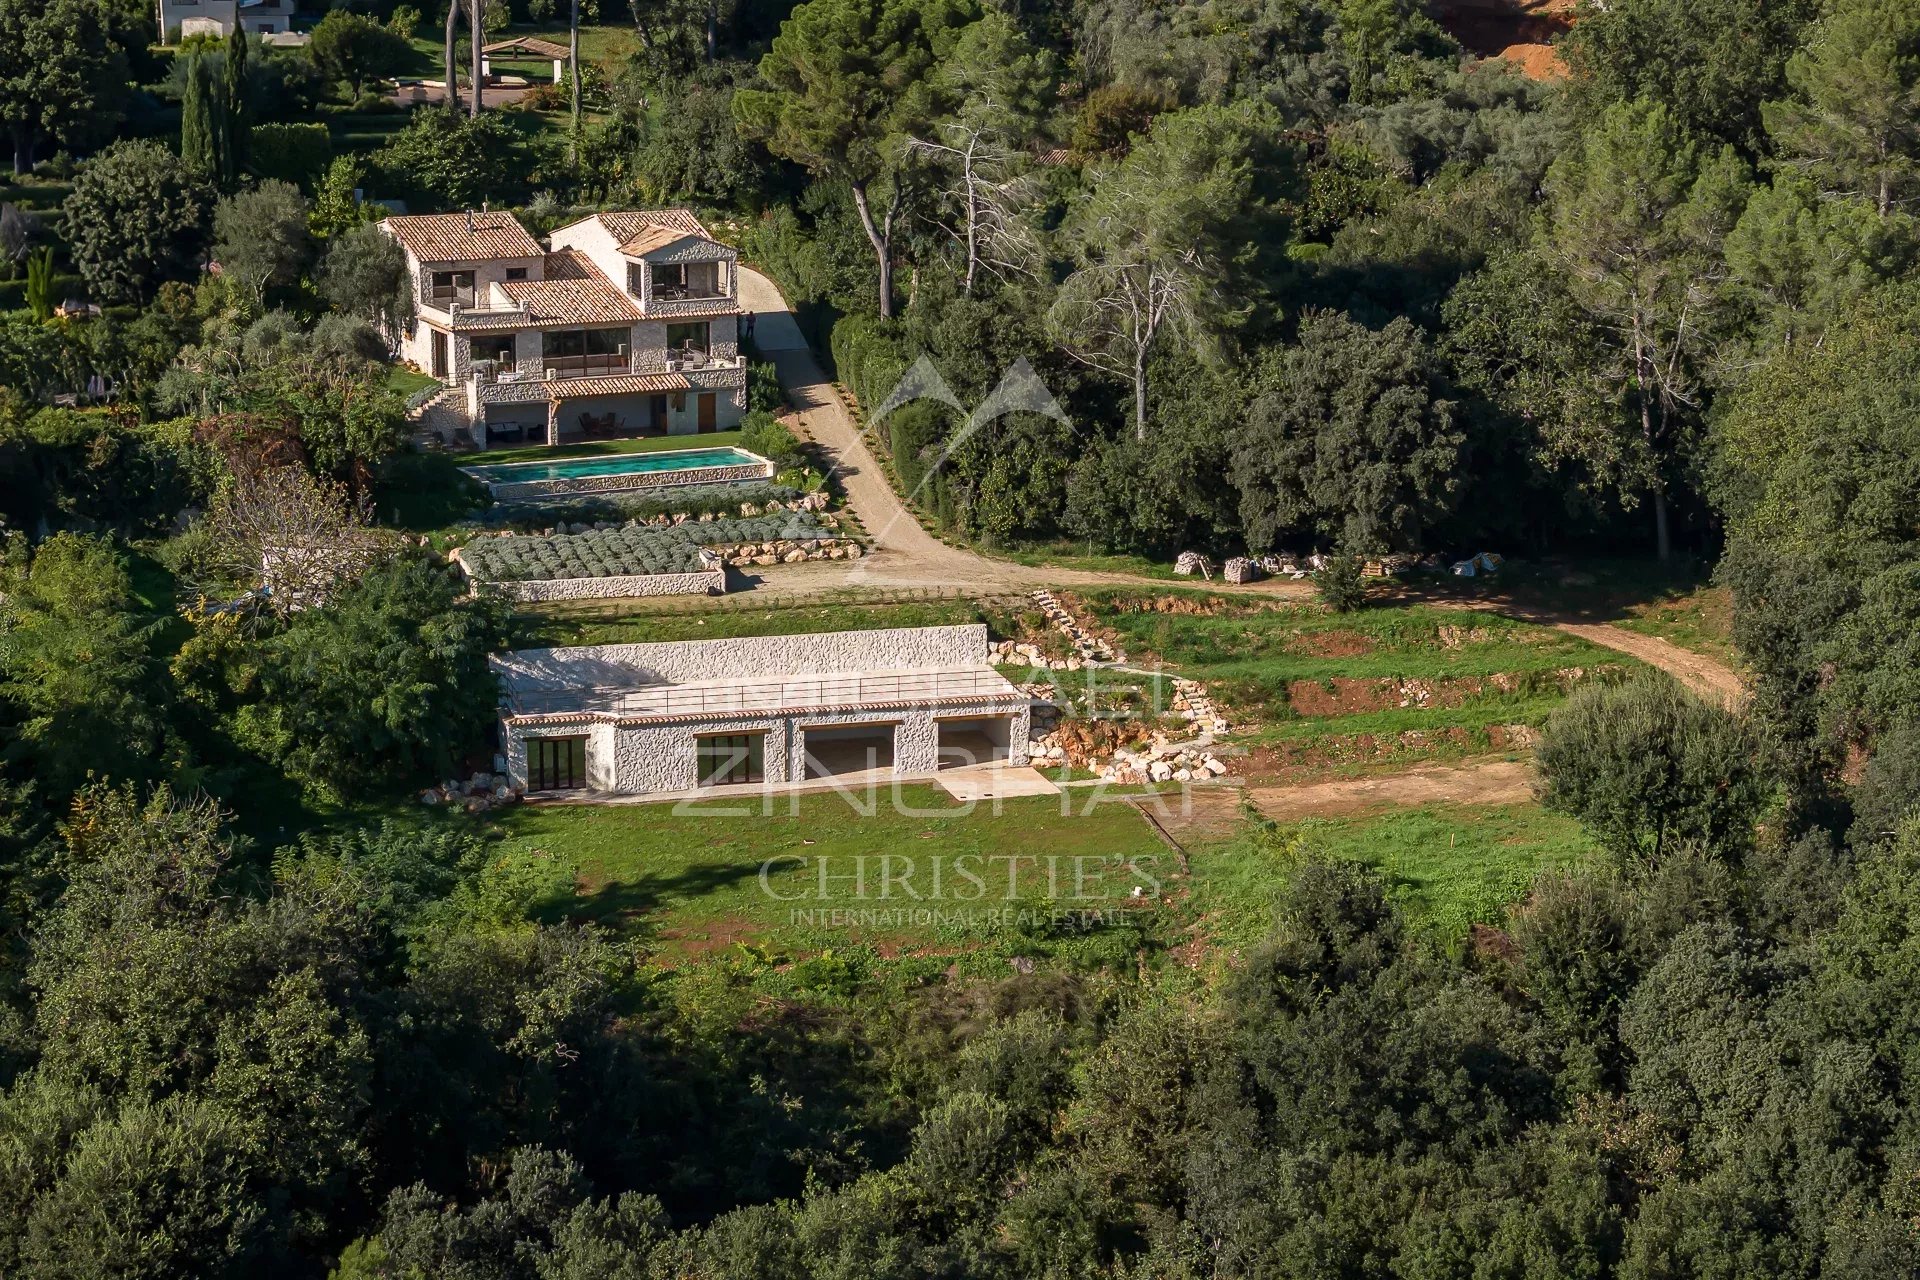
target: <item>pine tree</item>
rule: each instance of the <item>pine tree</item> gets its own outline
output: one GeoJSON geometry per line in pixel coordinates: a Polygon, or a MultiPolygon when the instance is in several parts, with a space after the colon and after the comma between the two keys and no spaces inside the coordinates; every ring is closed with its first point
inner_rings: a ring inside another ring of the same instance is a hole
{"type": "Polygon", "coordinates": [[[243,30],[237,23],[227,42],[223,82],[223,104],[225,111],[221,151],[223,176],[228,187],[237,182],[241,171],[247,160],[247,144],[249,140],[249,105],[247,97],[248,44],[243,30]]]}
{"type": "Polygon", "coordinates": [[[211,75],[204,59],[196,55],[189,60],[181,119],[181,159],[187,168],[202,178],[212,178],[220,173],[220,126],[211,75]]]}
{"type": "Polygon", "coordinates": [[[1788,63],[1787,77],[1798,96],[1763,108],[1766,124],[1786,162],[1808,173],[1826,194],[1866,199],[1882,217],[1920,192],[1920,5],[1911,0],[1840,0],[1817,25],[1805,48],[1788,63]]]}

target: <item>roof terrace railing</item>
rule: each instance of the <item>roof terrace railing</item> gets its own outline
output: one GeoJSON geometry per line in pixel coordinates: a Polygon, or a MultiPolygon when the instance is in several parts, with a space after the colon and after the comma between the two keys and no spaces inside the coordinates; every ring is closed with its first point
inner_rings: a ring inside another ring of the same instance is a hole
{"type": "Polygon", "coordinates": [[[831,707],[885,703],[904,706],[933,705],[995,697],[1016,698],[1025,697],[992,670],[853,674],[717,685],[663,685],[621,689],[603,687],[555,691],[525,690],[509,694],[508,707],[513,715],[602,714],[618,717],[724,715],[801,712],[831,707]]]}

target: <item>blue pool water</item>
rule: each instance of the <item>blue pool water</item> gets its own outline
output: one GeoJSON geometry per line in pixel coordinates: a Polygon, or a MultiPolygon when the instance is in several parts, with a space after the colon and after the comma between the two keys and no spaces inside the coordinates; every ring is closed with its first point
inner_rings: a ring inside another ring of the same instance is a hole
{"type": "Polygon", "coordinates": [[[635,474],[645,474],[717,467],[763,464],[764,459],[737,448],[720,447],[554,460],[550,462],[531,462],[463,468],[471,475],[486,483],[512,483],[635,474]]]}

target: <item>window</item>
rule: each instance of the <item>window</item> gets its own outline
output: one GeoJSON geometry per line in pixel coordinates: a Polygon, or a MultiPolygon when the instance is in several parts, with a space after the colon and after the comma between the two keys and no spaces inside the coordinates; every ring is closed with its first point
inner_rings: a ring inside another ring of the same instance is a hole
{"type": "Polygon", "coordinates": [[[510,267],[505,269],[505,279],[509,281],[523,281],[527,279],[527,267],[510,267]]]}
{"type": "Polygon", "coordinates": [[[709,335],[710,325],[707,321],[697,323],[671,324],[667,325],[667,344],[669,351],[679,353],[699,353],[704,355],[709,348],[709,335]]]}
{"type": "Polygon", "coordinates": [[[457,302],[463,305],[471,305],[474,300],[474,274],[470,271],[432,272],[429,300],[443,305],[449,302],[457,302]]]}
{"type": "Polygon", "coordinates": [[[702,735],[696,737],[698,784],[702,786],[763,782],[763,733],[727,735],[702,735]]]}
{"type": "Polygon", "coordinates": [[[548,331],[543,334],[543,354],[547,359],[600,355],[615,355],[623,351],[629,339],[629,330],[625,328],[558,330],[548,331]]]}
{"type": "Polygon", "coordinates": [[[493,335],[471,338],[469,346],[470,362],[493,361],[499,371],[511,371],[515,365],[515,350],[513,338],[507,335],[493,335]]]}
{"type": "Polygon", "coordinates": [[[535,791],[583,789],[586,785],[586,738],[582,736],[529,739],[527,743],[529,789],[535,791]]]}

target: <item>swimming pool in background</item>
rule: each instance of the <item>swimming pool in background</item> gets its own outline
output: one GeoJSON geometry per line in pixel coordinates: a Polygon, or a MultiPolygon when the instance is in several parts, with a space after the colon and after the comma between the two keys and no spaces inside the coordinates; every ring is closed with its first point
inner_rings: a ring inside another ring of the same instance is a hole
{"type": "Polygon", "coordinates": [[[654,475],[658,473],[722,467],[763,465],[765,460],[754,454],[732,447],[718,447],[537,461],[462,468],[470,475],[489,484],[578,479],[630,475],[654,475]]]}

